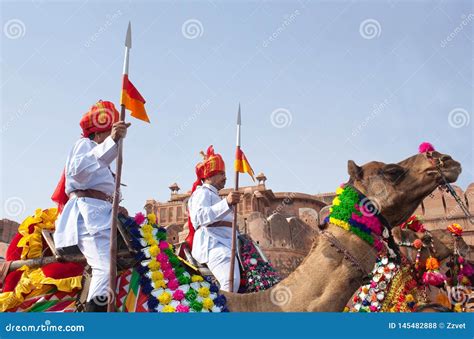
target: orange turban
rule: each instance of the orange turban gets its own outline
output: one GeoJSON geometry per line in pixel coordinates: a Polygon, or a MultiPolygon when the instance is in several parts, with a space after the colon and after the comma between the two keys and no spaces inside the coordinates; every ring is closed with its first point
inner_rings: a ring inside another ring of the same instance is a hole
{"type": "Polygon", "coordinates": [[[93,133],[107,131],[111,129],[114,122],[117,122],[119,118],[119,113],[112,102],[99,100],[96,104],[91,107],[89,111],[81,118],[80,125],[83,131],[83,136],[86,137],[93,133]]]}
{"type": "Polygon", "coordinates": [[[225,171],[225,164],[220,154],[215,154],[213,146],[212,145],[207,149],[207,153],[205,155],[202,151],[201,154],[203,156],[204,160],[196,165],[196,174],[197,178],[193,186],[192,192],[193,193],[197,186],[201,185],[203,180],[212,176],[220,172],[225,171]]]}

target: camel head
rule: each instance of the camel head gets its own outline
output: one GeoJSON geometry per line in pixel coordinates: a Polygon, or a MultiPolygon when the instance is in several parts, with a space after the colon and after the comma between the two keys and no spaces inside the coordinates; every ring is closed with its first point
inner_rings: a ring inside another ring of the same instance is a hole
{"type": "Polygon", "coordinates": [[[417,154],[397,163],[386,164],[382,162],[373,161],[359,167],[353,160],[348,160],[348,171],[350,178],[348,183],[352,185],[371,200],[391,226],[398,225],[407,220],[424,198],[444,182],[440,170],[448,183],[455,182],[461,172],[461,165],[450,156],[434,151],[417,154]]]}

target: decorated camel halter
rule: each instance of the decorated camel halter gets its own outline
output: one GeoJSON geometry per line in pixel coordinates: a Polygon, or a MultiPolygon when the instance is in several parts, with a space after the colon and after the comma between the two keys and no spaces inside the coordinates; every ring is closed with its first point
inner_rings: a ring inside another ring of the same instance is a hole
{"type": "MultiPolygon", "coordinates": [[[[447,277],[439,271],[440,265],[436,256],[436,252],[431,233],[424,228],[421,218],[418,216],[414,215],[400,226],[402,239],[398,244],[401,247],[412,247],[417,251],[413,271],[415,278],[423,283],[423,284],[436,286],[443,283],[447,277]],[[410,229],[415,232],[425,234],[423,238],[424,240],[417,238],[413,242],[402,240],[404,239],[404,235],[407,229],[410,229]],[[426,271],[420,277],[420,262],[421,254],[424,249],[428,250],[429,256],[426,261],[425,266],[426,271]]],[[[410,252],[408,252],[407,256],[411,256],[410,252]]]]}
{"type": "Polygon", "coordinates": [[[336,196],[330,209],[330,213],[325,221],[338,226],[356,235],[373,247],[377,252],[379,257],[386,256],[392,258],[398,262],[400,258],[399,252],[388,227],[388,223],[378,210],[372,201],[350,184],[342,184],[336,191],[336,196]]]}
{"type": "Polygon", "coordinates": [[[431,163],[435,166],[441,177],[444,183],[439,187],[445,190],[452,195],[456,202],[463,212],[468,219],[471,224],[474,224],[474,219],[467,208],[453,188],[451,184],[447,180],[441,168],[443,164],[443,160],[439,158],[436,158],[432,155],[435,150],[433,145],[427,142],[423,142],[419,147],[419,152],[425,155],[431,163]]]}

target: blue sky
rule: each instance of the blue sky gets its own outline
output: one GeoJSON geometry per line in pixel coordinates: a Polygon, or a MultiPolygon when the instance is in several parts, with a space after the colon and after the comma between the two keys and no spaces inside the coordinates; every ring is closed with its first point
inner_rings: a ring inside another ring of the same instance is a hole
{"type": "MultiPolygon", "coordinates": [[[[53,206],[50,199],[69,151],[81,132],[78,124],[82,115],[99,99],[119,101],[125,34],[128,21],[132,21],[133,45],[131,52],[130,78],[146,99],[151,126],[129,117],[132,124],[124,146],[124,205],[132,212],[139,212],[147,199],[168,200],[168,185],[176,181],[185,192],[195,179],[194,166],[200,160],[199,151],[212,144],[228,163],[228,187],[233,185],[231,168],[235,142],[235,119],[238,103],[242,105],[242,135],[243,149],[256,172],[263,171],[268,178],[267,184],[272,190],[315,193],[332,191],[347,178],[346,165],[349,158],[360,164],[373,160],[396,162],[416,153],[421,141],[431,141],[439,151],[450,154],[462,163],[463,171],[457,183],[464,189],[472,181],[474,169],[473,147],[472,94],[473,36],[474,16],[471,1],[277,1],[196,1],[192,2],[102,1],[53,2],[35,0],[22,2],[2,2],[1,71],[1,203],[0,216],[20,221],[36,209],[53,206]]],[[[249,186],[252,181],[245,175],[240,184],[249,186]]]]}

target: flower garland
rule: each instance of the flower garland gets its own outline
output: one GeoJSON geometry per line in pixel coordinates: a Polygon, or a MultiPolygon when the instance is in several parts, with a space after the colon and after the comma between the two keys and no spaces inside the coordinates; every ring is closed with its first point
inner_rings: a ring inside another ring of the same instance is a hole
{"type": "Polygon", "coordinates": [[[142,213],[138,213],[134,219],[129,218],[125,224],[132,236],[133,247],[138,251],[137,258],[140,262],[137,269],[141,276],[140,284],[144,293],[149,294],[148,305],[149,312],[227,312],[225,296],[218,294],[218,287],[209,281],[205,281],[203,277],[198,275],[190,275],[185,269],[180,260],[173,251],[173,246],[166,241],[166,229],[156,226],[156,217],[153,213],[145,217],[142,213]]]}
{"type": "Polygon", "coordinates": [[[387,251],[391,258],[396,256],[395,252],[389,247],[383,239],[389,239],[389,230],[380,222],[379,214],[374,205],[366,197],[351,186],[342,184],[336,191],[336,196],[330,209],[330,214],[325,221],[329,222],[355,234],[362,239],[375,248],[379,254],[387,251]]]}
{"type": "Polygon", "coordinates": [[[271,287],[281,281],[281,277],[274,269],[270,262],[264,261],[251,239],[250,239],[245,236],[240,236],[239,238],[242,242],[241,251],[242,263],[244,271],[244,278],[243,276],[245,293],[257,292],[265,290],[271,287]]]}

